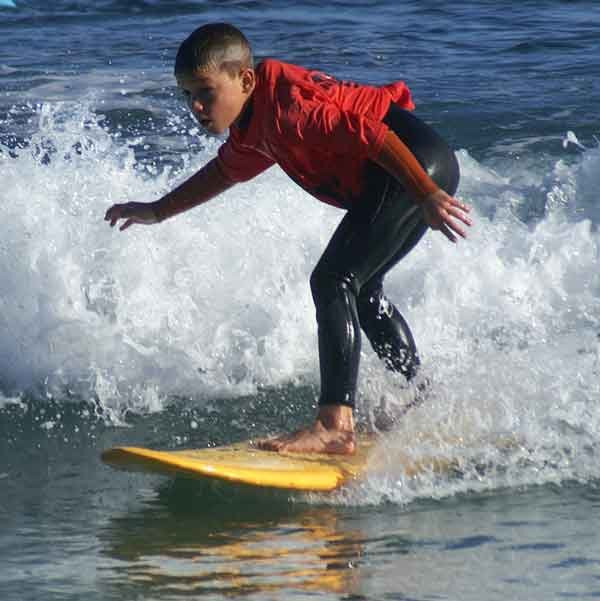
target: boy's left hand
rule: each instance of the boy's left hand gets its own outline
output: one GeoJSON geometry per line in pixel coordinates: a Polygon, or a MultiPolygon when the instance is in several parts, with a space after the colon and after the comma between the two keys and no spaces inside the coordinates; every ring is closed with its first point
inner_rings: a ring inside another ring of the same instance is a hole
{"type": "Polygon", "coordinates": [[[457,222],[461,222],[468,226],[472,226],[472,220],[466,215],[470,210],[469,206],[457,200],[440,189],[428,195],[423,201],[423,205],[426,223],[433,229],[441,231],[451,242],[457,242],[456,234],[466,239],[466,230],[457,222]]]}

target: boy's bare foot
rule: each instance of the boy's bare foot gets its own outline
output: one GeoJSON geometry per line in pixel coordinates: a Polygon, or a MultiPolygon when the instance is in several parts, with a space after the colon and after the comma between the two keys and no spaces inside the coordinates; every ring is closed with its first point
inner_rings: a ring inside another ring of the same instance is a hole
{"type": "Polygon", "coordinates": [[[282,452],[315,453],[344,454],[353,454],[356,446],[352,408],[340,405],[325,405],[320,408],[315,424],[311,427],[300,430],[294,433],[281,435],[274,438],[257,441],[257,447],[263,450],[282,452]]]}

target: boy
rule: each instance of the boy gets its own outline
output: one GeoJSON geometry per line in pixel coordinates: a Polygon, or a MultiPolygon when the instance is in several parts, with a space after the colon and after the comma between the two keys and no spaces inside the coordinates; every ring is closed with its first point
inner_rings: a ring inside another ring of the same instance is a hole
{"type": "Polygon", "coordinates": [[[434,131],[407,111],[414,108],[409,90],[402,81],[378,88],[337,81],[326,75],[274,60],[265,60],[254,69],[250,45],[241,32],[229,24],[211,24],[198,28],[181,44],[176,58],[175,76],[197,121],[208,131],[219,135],[229,129],[229,137],[213,159],[180,186],[155,202],[117,204],[108,209],[105,218],[113,226],[123,218],[122,231],[134,224],[154,224],[205,202],[240,181],[246,181],[276,163],[301,186],[317,198],[347,211],[310,278],[311,289],[316,307],[321,380],[321,391],[317,420],[310,428],[257,443],[264,450],[300,452],[354,453],[355,445],[353,412],[360,352],[361,327],[386,366],[411,380],[420,364],[411,331],[398,310],[385,298],[382,288],[384,275],[415,246],[428,227],[440,231],[452,242],[466,234],[460,222],[471,226],[467,206],[452,197],[458,183],[458,166],[453,152],[434,131]]]}

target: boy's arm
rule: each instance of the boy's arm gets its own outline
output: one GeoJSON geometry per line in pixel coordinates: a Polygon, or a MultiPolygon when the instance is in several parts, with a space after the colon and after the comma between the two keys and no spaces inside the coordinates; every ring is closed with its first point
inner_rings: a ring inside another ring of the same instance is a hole
{"type": "Polygon", "coordinates": [[[378,154],[373,160],[401,182],[405,187],[423,207],[428,225],[435,230],[439,230],[452,242],[456,241],[455,233],[464,238],[466,234],[464,230],[457,222],[458,219],[470,227],[471,221],[466,214],[470,210],[468,206],[452,197],[442,190],[428,175],[409,149],[394,132],[388,131],[385,136],[382,146],[378,154]]]}
{"type": "Polygon", "coordinates": [[[119,227],[121,231],[136,223],[141,224],[151,224],[160,222],[167,218],[186,211],[211,199],[235,184],[223,174],[215,159],[213,159],[187,180],[157,201],[150,203],[142,203],[134,202],[113,205],[106,213],[105,220],[110,222],[112,228],[121,218],[126,221],[119,227]]]}

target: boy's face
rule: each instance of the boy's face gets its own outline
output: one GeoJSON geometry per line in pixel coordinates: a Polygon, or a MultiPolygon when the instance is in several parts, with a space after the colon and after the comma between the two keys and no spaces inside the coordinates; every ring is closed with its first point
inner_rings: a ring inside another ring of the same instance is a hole
{"type": "Polygon", "coordinates": [[[176,74],[178,87],[183,91],[190,109],[202,127],[214,134],[222,134],[234,123],[241,113],[245,103],[254,89],[255,78],[253,69],[244,69],[237,75],[232,77],[227,71],[216,68],[196,70],[193,74],[176,74]]]}

